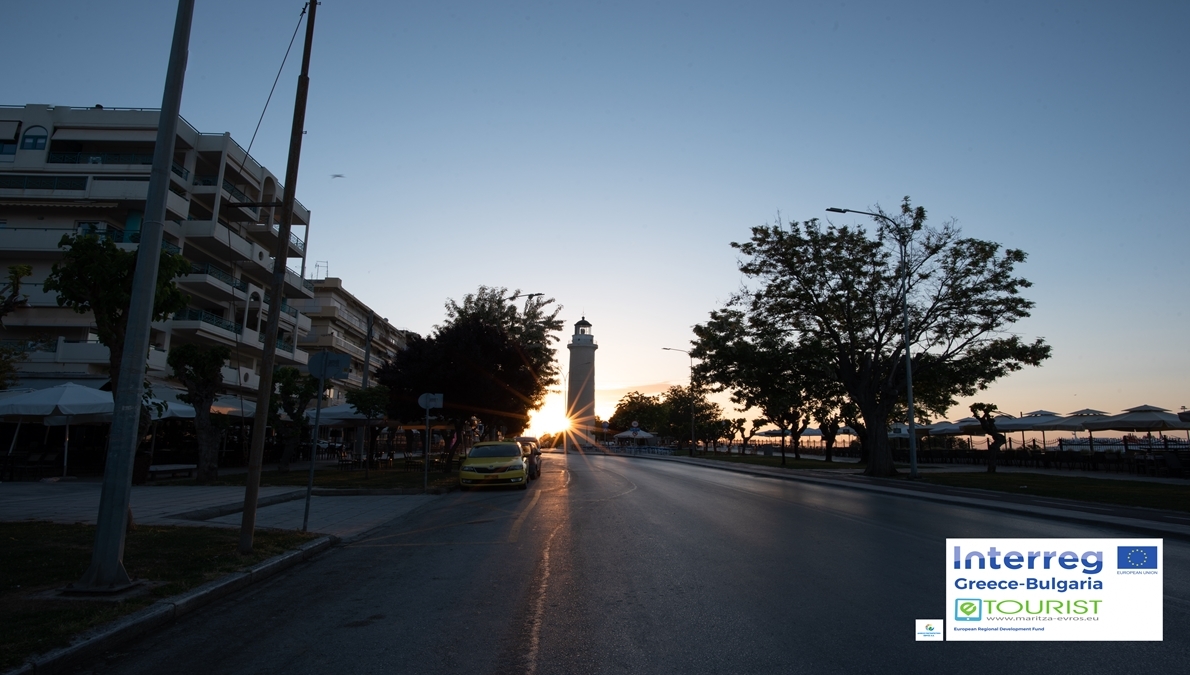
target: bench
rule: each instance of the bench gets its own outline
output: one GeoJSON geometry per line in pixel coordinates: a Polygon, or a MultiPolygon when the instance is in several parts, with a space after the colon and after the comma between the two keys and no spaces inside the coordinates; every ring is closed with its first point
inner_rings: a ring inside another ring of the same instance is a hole
{"type": "Polygon", "coordinates": [[[184,472],[187,477],[191,477],[194,470],[198,469],[196,464],[162,464],[160,465],[151,465],[148,470],[148,477],[153,478],[163,474],[173,477],[184,472]]]}

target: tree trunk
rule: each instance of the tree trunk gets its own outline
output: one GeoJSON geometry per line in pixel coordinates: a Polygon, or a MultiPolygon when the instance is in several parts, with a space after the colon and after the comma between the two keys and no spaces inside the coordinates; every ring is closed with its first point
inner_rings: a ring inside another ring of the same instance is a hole
{"type": "Polygon", "coordinates": [[[216,481],[218,477],[218,429],[212,424],[210,416],[210,403],[195,406],[196,413],[195,417],[196,437],[199,452],[198,473],[198,482],[204,484],[216,481]]]}
{"type": "Polygon", "coordinates": [[[991,435],[992,441],[989,445],[987,463],[987,473],[996,473],[999,451],[1005,443],[1006,439],[1005,435],[997,432],[991,435]]]}
{"type": "Polygon", "coordinates": [[[871,412],[865,411],[863,415],[867,442],[868,462],[864,474],[875,477],[884,477],[893,476],[897,474],[889,445],[886,422],[887,418],[887,411],[878,407],[871,412]]]}

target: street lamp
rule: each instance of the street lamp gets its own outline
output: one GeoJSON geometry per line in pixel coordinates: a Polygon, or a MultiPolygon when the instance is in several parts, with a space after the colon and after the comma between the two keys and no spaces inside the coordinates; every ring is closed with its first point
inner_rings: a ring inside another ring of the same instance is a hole
{"type": "Polygon", "coordinates": [[[903,298],[903,324],[907,393],[907,405],[910,460],[910,479],[919,479],[917,464],[917,450],[915,428],[912,371],[908,309],[908,273],[907,248],[910,240],[911,230],[883,214],[842,208],[830,207],[825,210],[834,213],[857,213],[881,219],[891,225],[896,235],[900,250],[901,278],[901,290],[903,298]]]}
{"type": "Polygon", "coordinates": [[[689,452],[689,456],[693,457],[695,442],[695,409],[694,386],[693,359],[692,353],[687,350],[674,348],[661,348],[664,350],[686,353],[690,359],[690,368],[691,372],[690,379],[691,411],[691,447],[689,452]]]}

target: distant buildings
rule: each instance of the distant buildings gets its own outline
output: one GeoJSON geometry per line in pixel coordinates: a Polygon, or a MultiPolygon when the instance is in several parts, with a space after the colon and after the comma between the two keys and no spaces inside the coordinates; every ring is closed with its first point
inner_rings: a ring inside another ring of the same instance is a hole
{"type": "Polygon", "coordinates": [[[372,309],[344,289],[341,279],[332,277],[313,281],[314,299],[294,300],[294,305],[311,320],[311,329],[299,342],[299,347],[311,354],[322,349],[348,354],[353,363],[346,379],[332,381],[327,407],[346,403],[344,391],[362,387],[364,361],[371,319],[371,340],[369,385],[377,384],[375,375],[381,364],[394,358],[397,351],[404,349],[406,344],[405,332],[392,326],[387,319],[373,315],[372,309]]]}
{"type": "MultiPolygon", "coordinates": [[[[305,366],[309,351],[324,348],[351,354],[355,366],[348,380],[336,384],[336,398],[344,386],[359,386],[368,308],[333,279],[316,282],[305,278],[305,243],[310,227],[310,211],[295,201],[291,238],[285,243],[290,263],[283,298],[270,298],[274,248],[278,246],[280,209],[236,204],[280,202],[284,191],[275,175],[252,158],[227,134],[204,134],[180,118],[176,137],[164,232],[164,247],[185,255],[192,263],[191,272],[176,281],[191,297],[189,308],[151,327],[152,350],[147,362],[149,380],[164,383],[169,375],[165,357],[171,347],[181,343],[223,344],[233,349],[224,373],[224,384],[235,393],[254,398],[259,382],[265,322],[270,311],[280,312],[277,365],[305,366]]],[[[108,350],[96,340],[93,318],[58,306],[55,294],[43,292],[41,285],[63,252],[57,245],[64,234],[95,233],[129,249],[136,248],[144,212],[159,114],[157,110],[30,105],[0,108],[0,273],[15,264],[31,264],[34,274],[22,283],[30,305],[5,317],[0,339],[26,351],[20,366],[21,386],[39,388],[70,380],[98,387],[107,382],[108,350]]],[[[404,346],[404,336],[384,319],[377,319],[373,339],[373,367],[404,346]]]]}

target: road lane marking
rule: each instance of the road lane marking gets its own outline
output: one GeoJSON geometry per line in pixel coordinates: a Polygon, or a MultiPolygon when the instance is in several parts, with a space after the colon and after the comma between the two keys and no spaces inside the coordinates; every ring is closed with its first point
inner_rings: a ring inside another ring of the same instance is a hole
{"type": "Polygon", "coordinates": [[[518,538],[520,529],[524,521],[528,514],[537,502],[541,494],[541,490],[535,490],[532,497],[529,502],[524,508],[514,522],[510,530],[508,538],[508,543],[515,543],[518,538]]]}
{"type": "Polygon", "coordinates": [[[540,636],[544,613],[546,596],[551,572],[550,557],[553,540],[560,529],[565,525],[567,521],[562,521],[554,527],[545,543],[542,555],[540,582],[534,599],[529,628],[529,647],[525,671],[526,675],[535,675],[537,670],[540,647],[540,636]]]}

